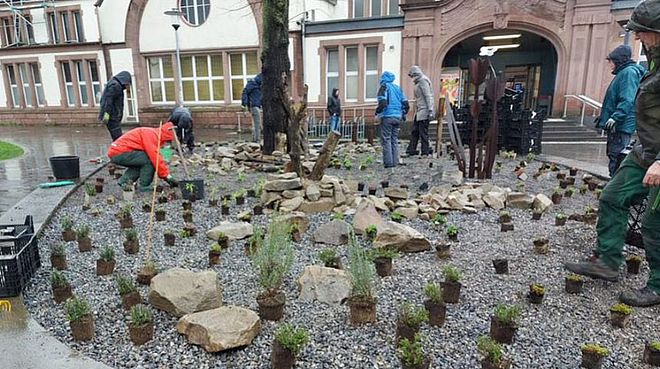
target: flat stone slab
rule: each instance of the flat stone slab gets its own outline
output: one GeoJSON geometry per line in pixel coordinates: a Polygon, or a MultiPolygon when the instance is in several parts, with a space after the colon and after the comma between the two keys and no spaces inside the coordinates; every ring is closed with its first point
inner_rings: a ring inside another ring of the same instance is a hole
{"type": "Polygon", "coordinates": [[[222,305],[222,288],[216,272],[208,270],[196,273],[182,268],[172,268],[155,276],[151,281],[149,296],[148,296],[150,304],[159,309],[167,312],[177,317],[192,313],[218,308],[222,305]]]}
{"type": "Polygon", "coordinates": [[[221,231],[223,233],[231,240],[240,240],[248,237],[253,234],[253,229],[252,224],[245,222],[231,222],[223,221],[217,226],[207,231],[207,237],[214,240],[218,240],[221,231]]]}
{"type": "Polygon", "coordinates": [[[300,292],[299,300],[317,301],[329,304],[339,304],[350,295],[351,288],[351,281],[347,271],[315,265],[305,267],[303,274],[297,281],[300,292]]]}
{"type": "Polygon", "coordinates": [[[224,306],[219,308],[202,312],[185,315],[179,321],[176,326],[177,331],[182,334],[186,335],[189,342],[200,346],[209,352],[218,352],[235,348],[249,345],[255,337],[259,334],[261,327],[259,317],[257,313],[246,308],[235,306],[224,306]]]}

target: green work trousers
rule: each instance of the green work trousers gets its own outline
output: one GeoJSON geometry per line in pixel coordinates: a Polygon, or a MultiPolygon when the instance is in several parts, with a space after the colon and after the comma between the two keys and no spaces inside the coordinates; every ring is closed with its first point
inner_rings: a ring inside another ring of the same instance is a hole
{"type": "Polygon", "coordinates": [[[624,261],[622,252],[626,234],[630,208],[632,203],[645,197],[649,196],[649,204],[643,217],[642,224],[642,234],[647,260],[651,270],[647,286],[653,290],[660,293],[660,208],[652,211],[652,206],[660,191],[658,187],[648,188],[643,185],[643,179],[647,170],[637,164],[631,152],[624,160],[614,176],[607,185],[601,195],[599,205],[599,217],[597,226],[598,242],[597,254],[602,261],[610,267],[618,269],[624,261]]]}
{"type": "Polygon", "coordinates": [[[111,158],[111,162],[128,168],[119,180],[119,185],[123,187],[127,183],[133,184],[139,177],[139,190],[144,192],[149,191],[152,183],[155,171],[154,166],[144,151],[132,151],[117,155],[111,158]]]}

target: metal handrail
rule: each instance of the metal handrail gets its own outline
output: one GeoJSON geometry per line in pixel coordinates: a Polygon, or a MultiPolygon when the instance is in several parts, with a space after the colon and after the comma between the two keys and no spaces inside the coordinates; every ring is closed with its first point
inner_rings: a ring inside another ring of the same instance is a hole
{"type": "Polygon", "coordinates": [[[581,103],[581,115],[580,126],[584,126],[584,121],[586,109],[587,105],[593,108],[592,112],[592,116],[595,117],[596,115],[596,111],[600,111],[602,108],[602,104],[590,98],[585,95],[564,95],[565,100],[564,107],[563,118],[567,118],[567,114],[568,100],[570,99],[574,99],[581,103]]]}

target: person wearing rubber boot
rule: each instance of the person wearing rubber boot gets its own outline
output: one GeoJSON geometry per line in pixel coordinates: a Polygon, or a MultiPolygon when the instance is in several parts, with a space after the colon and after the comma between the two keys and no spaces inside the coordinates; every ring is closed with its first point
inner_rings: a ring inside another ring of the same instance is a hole
{"type": "Polygon", "coordinates": [[[434,95],[432,85],[430,80],[423,72],[420,67],[415,65],[409,69],[408,76],[413,79],[414,85],[415,104],[416,110],[413,120],[413,129],[411,133],[411,139],[408,147],[406,151],[407,155],[412,156],[419,154],[417,150],[418,142],[421,142],[421,156],[426,157],[432,153],[429,143],[429,137],[428,133],[430,121],[434,119],[434,95]]]}
{"type": "Polygon", "coordinates": [[[630,143],[632,135],[635,131],[636,126],[635,109],[635,99],[641,78],[646,72],[645,68],[631,59],[632,49],[626,45],[620,45],[609,54],[607,58],[612,74],[615,75],[607,90],[599,118],[596,127],[607,131],[607,153],[609,160],[608,168],[610,177],[613,177],[621,162],[624,157],[621,153],[630,143]]]}
{"type": "Polygon", "coordinates": [[[600,198],[597,231],[598,245],[595,258],[585,262],[575,263],[568,263],[564,266],[573,273],[616,282],[623,259],[622,251],[627,228],[627,221],[631,203],[644,197],[648,197],[649,203],[642,223],[642,235],[650,270],[650,274],[646,286],[641,289],[623,292],[619,297],[622,302],[632,306],[646,307],[660,304],[660,194],[660,16],[660,0],[646,0],[638,5],[633,12],[626,28],[635,33],[637,39],[641,40],[649,62],[649,71],[641,80],[636,99],[636,113],[639,142],[626,157],[615,175],[607,185],[600,198]]]}
{"type": "Polygon", "coordinates": [[[122,136],[121,122],[123,118],[124,104],[124,91],[131,83],[131,77],[130,73],[126,71],[122,71],[113,77],[106,85],[100,100],[100,108],[98,120],[106,125],[113,141],[122,136]]]}
{"type": "Polygon", "coordinates": [[[186,145],[188,150],[188,154],[192,154],[195,146],[193,128],[193,121],[191,113],[189,109],[182,106],[178,106],[173,111],[167,121],[174,124],[176,128],[176,134],[181,146],[186,145]]]}
{"type": "Polygon", "coordinates": [[[157,168],[158,177],[164,179],[172,187],[176,187],[178,183],[169,172],[167,165],[160,151],[161,146],[168,142],[174,140],[174,126],[170,121],[160,127],[160,142],[159,139],[159,128],[139,127],[129,131],[111,144],[108,153],[112,163],[126,167],[127,169],[119,180],[119,186],[131,185],[139,179],[139,191],[144,192],[151,191],[154,174],[157,168]]]}

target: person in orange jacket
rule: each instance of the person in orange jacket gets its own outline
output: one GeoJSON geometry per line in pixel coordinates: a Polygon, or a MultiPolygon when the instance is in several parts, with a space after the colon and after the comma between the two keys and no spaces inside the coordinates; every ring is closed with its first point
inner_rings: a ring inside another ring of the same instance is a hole
{"type": "Polygon", "coordinates": [[[119,185],[123,187],[128,184],[132,184],[139,179],[139,190],[145,192],[150,191],[155,171],[157,166],[158,177],[167,181],[172,187],[176,187],[178,183],[171,175],[165,161],[160,152],[160,147],[167,142],[174,140],[174,125],[169,122],[160,127],[160,143],[159,140],[159,129],[155,128],[141,127],[133,129],[120,137],[109,146],[108,155],[113,163],[127,167],[127,169],[123,175],[119,180],[119,185]]]}

